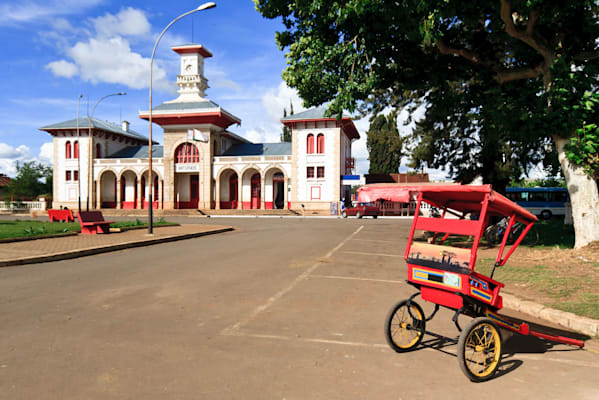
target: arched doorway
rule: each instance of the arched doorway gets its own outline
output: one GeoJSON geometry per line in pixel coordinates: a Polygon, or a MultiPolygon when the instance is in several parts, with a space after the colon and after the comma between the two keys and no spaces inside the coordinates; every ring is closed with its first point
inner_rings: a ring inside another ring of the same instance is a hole
{"type": "Polygon", "coordinates": [[[255,173],[251,178],[251,209],[260,209],[261,193],[261,178],[259,173],[255,173]]]}
{"type": "MultiPolygon", "coordinates": [[[[148,174],[147,171],[142,175],[141,182],[141,209],[148,209],[149,205],[150,188],[147,184],[147,178],[148,174]]],[[[160,200],[162,195],[159,191],[159,178],[155,171],[153,174],[154,181],[153,196],[152,201],[153,205],[153,209],[158,209],[160,200]]]]}
{"type": "Polygon", "coordinates": [[[264,175],[264,191],[263,195],[264,199],[264,205],[265,209],[283,209],[288,208],[285,204],[287,197],[285,191],[287,187],[285,183],[286,179],[285,175],[282,169],[278,166],[274,166],[267,169],[264,175]]]}
{"type": "Polygon", "coordinates": [[[233,168],[228,168],[223,170],[220,174],[218,183],[219,191],[219,202],[220,209],[237,209],[239,204],[239,181],[237,172],[233,168]]]}
{"type": "Polygon", "coordinates": [[[238,178],[236,173],[232,173],[229,179],[229,192],[230,208],[233,209],[237,209],[238,205],[238,178]]]}
{"type": "Polygon", "coordinates": [[[241,193],[239,193],[239,201],[242,201],[241,208],[244,209],[258,209],[262,208],[261,202],[263,198],[262,189],[262,177],[260,171],[254,167],[250,167],[241,174],[242,183],[241,181],[241,193]]]}
{"type": "Polygon", "coordinates": [[[280,172],[276,172],[273,177],[273,186],[272,184],[273,192],[273,208],[278,209],[284,209],[284,183],[285,181],[284,174],[280,172]]]}
{"type": "Polygon", "coordinates": [[[138,195],[137,190],[138,182],[137,175],[132,171],[129,170],[124,172],[121,176],[121,197],[121,209],[135,209],[137,206],[137,201],[138,195]]]}
{"type": "Polygon", "coordinates": [[[197,209],[199,204],[200,191],[199,178],[200,155],[197,146],[192,143],[186,142],[179,145],[175,150],[174,158],[175,162],[175,194],[176,208],[183,209],[197,209]]]}
{"type": "Polygon", "coordinates": [[[101,203],[100,206],[102,208],[116,208],[117,203],[116,199],[117,189],[117,181],[115,173],[111,171],[106,171],[101,175],[100,182],[100,191],[101,189],[100,198],[101,203]]]}

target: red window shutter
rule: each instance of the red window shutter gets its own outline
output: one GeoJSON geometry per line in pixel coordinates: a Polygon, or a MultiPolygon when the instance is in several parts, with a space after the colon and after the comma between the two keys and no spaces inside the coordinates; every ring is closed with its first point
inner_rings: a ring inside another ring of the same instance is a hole
{"type": "Polygon", "coordinates": [[[317,153],[321,154],[325,152],[325,147],[324,134],[319,134],[317,137],[317,153]]]}
{"type": "Polygon", "coordinates": [[[307,154],[313,154],[314,152],[314,136],[313,134],[309,134],[307,137],[307,154]]]}

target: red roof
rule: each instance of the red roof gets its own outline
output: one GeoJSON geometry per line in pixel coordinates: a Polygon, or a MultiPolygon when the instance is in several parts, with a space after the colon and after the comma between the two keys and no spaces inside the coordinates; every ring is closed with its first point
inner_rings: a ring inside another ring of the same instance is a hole
{"type": "Polygon", "coordinates": [[[199,45],[191,44],[193,45],[184,45],[172,47],[172,50],[178,53],[179,54],[195,54],[199,53],[201,55],[205,58],[209,58],[212,57],[212,53],[205,48],[201,45],[197,44],[199,45]]]}
{"type": "MultiPolygon", "coordinates": [[[[152,122],[161,126],[178,125],[192,125],[209,124],[218,126],[225,129],[234,124],[240,124],[239,120],[229,114],[219,110],[219,111],[199,113],[177,113],[179,114],[152,112],[152,122]]],[[[139,118],[146,120],[149,120],[149,113],[145,112],[140,112],[139,118]]]]}
{"type": "Polygon", "coordinates": [[[8,186],[12,179],[6,176],[2,175],[0,177],[0,187],[4,187],[8,186]]]}

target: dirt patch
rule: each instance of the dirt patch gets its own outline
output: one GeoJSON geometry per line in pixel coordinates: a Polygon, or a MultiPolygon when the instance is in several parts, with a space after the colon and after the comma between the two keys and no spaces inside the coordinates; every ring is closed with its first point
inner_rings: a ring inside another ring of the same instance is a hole
{"type": "MultiPolygon", "coordinates": [[[[515,295],[520,298],[537,302],[544,305],[596,319],[599,319],[599,241],[580,249],[562,249],[555,247],[519,247],[508,261],[504,267],[497,268],[494,275],[495,279],[505,284],[503,291],[515,295]]],[[[477,271],[486,275],[490,273],[498,251],[498,247],[491,248],[481,247],[478,256],[480,261],[477,265],[477,271]]]]}

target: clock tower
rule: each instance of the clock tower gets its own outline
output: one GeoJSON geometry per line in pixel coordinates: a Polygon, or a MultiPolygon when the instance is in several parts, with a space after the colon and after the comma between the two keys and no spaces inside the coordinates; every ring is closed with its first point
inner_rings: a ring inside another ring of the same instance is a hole
{"type": "Polygon", "coordinates": [[[181,64],[180,73],[177,77],[177,81],[179,97],[171,102],[182,102],[201,101],[206,97],[205,90],[209,88],[208,81],[204,75],[204,59],[212,57],[212,53],[199,44],[188,44],[171,48],[181,56],[181,64]]]}

